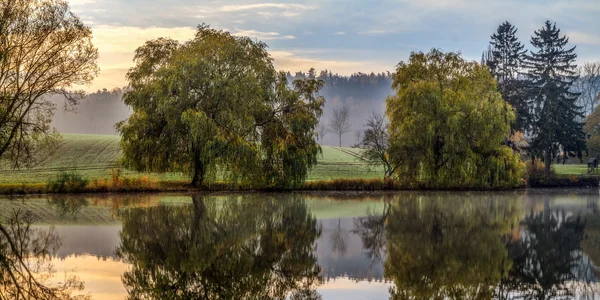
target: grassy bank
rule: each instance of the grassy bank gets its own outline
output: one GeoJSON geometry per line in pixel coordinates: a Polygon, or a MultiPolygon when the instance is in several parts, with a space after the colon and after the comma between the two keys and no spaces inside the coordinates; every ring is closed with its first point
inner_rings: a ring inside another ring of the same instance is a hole
{"type": "MultiPolygon", "coordinates": [[[[51,153],[43,152],[36,153],[37,162],[32,168],[17,170],[13,170],[8,162],[0,162],[0,185],[13,187],[23,185],[37,188],[42,184],[46,183],[53,179],[58,173],[74,171],[87,180],[101,180],[111,177],[110,170],[116,167],[122,154],[119,143],[119,136],[65,134],[57,149],[51,153]]],[[[308,180],[355,179],[363,178],[368,179],[381,177],[381,171],[369,166],[358,159],[360,155],[360,149],[323,146],[323,154],[319,158],[318,163],[309,173],[308,180]]],[[[145,177],[169,185],[177,184],[190,180],[186,175],[174,173],[163,174],[141,173],[123,170],[122,175],[127,178],[145,177]]]]}

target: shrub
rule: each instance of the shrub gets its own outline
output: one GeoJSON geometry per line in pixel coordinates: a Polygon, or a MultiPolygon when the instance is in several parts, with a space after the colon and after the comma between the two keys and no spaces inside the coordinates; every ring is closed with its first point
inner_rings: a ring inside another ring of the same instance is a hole
{"type": "Polygon", "coordinates": [[[88,180],[84,178],[79,174],[74,171],[70,171],[68,172],[62,171],[53,179],[49,181],[47,186],[49,192],[58,193],[70,193],[83,192],[88,184],[88,180]]]}

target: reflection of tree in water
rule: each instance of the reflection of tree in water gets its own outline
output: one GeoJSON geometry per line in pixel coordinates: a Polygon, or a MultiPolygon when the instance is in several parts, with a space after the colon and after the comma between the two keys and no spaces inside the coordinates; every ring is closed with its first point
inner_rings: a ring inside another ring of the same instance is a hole
{"type": "Polygon", "coordinates": [[[60,241],[57,235],[51,230],[46,232],[38,229],[31,229],[34,218],[31,212],[15,210],[9,218],[0,220],[0,299],[86,299],[86,296],[73,296],[72,293],[83,290],[83,283],[73,276],[68,276],[63,283],[56,285],[46,284],[52,276],[52,266],[50,262],[50,258],[60,245],[60,241]]]}
{"type": "Polygon", "coordinates": [[[553,212],[547,207],[544,212],[528,214],[523,221],[519,198],[514,196],[504,197],[492,196],[462,197],[434,193],[423,196],[412,194],[399,194],[386,207],[381,214],[370,214],[366,217],[355,219],[355,233],[360,235],[368,255],[380,257],[385,248],[386,258],[384,264],[386,278],[394,282],[395,286],[390,290],[392,299],[567,299],[571,293],[566,287],[578,277],[575,270],[581,268],[582,260],[581,244],[586,224],[580,216],[572,216],[562,212],[553,212]],[[518,222],[524,227],[519,233],[518,222]]]}
{"type": "Polygon", "coordinates": [[[288,200],[247,196],[241,197],[232,196],[223,201],[194,196],[192,205],[164,205],[146,208],[134,208],[124,211],[122,216],[123,224],[120,246],[116,253],[131,263],[131,269],[123,275],[122,280],[131,298],[174,299],[284,299],[291,291],[293,299],[312,299],[320,297],[312,288],[321,281],[313,245],[322,232],[304,202],[297,198],[288,200]]]}
{"type": "Polygon", "coordinates": [[[332,232],[329,237],[332,245],[332,250],[333,252],[343,256],[347,251],[347,241],[349,237],[349,235],[341,226],[341,220],[339,217],[337,226],[332,232]]]}
{"type": "Polygon", "coordinates": [[[475,197],[455,198],[432,195],[427,198],[411,195],[393,202],[389,216],[386,236],[387,242],[385,268],[386,277],[395,282],[395,286],[391,291],[391,299],[488,299],[493,297],[494,287],[501,279],[510,265],[507,252],[500,238],[501,233],[510,232],[514,221],[520,213],[514,200],[475,197]]]}
{"type": "Polygon", "coordinates": [[[535,213],[531,212],[522,223],[525,227],[522,237],[518,239],[508,241],[507,246],[512,263],[508,277],[503,280],[499,290],[500,298],[505,299],[566,299],[573,295],[565,283],[576,279],[574,271],[581,261],[581,242],[584,236],[585,222],[580,216],[569,216],[563,211],[552,211],[546,209],[542,212],[535,213]]]}
{"type": "Polygon", "coordinates": [[[50,197],[48,200],[48,204],[56,209],[57,215],[59,219],[68,219],[77,220],[77,217],[81,209],[88,206],[88,199],[76,196],[61,195],[56,197],[50,197]]]}

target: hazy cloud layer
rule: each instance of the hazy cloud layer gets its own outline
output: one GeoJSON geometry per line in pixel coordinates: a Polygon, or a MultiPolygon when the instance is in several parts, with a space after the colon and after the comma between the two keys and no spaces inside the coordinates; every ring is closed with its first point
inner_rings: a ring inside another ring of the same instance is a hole
{"type": "Polygon", "coordinates": [[[369,1],[351,0],[247,1],[242,0],[198,1],[141,0],[70,0],[72,8],[94,32],[94,43],[99,47],[101,74],[89,90],[112,86],[105,85],[121,82],[126,71],[131,65],[132,52],[147,40],[163,36],[182,41],[192,38],[197,25],[203,23],[241,35],[245,35],[267,42],[278,68],[295,71],[314,66],[319,69],[327,68],[342,74],[349,74],[356,71],[392,71],[398,62],[406,59],[411,51],[426,51],[434,47],[449,51],[461,51],[466,58],[479,60],[482,50],[486,48],[490,36],[501,22],[508,20],[517,26],[520,39],[529,47],[529,37],[547,18],[555,22],[577,47],[580,62],[600,59],[597,48],[600,44],[600,6],[597,0],[556,0],[552,1],[540,0],[523,1],[517,0],[498,1],[494,0],[375,0],[369,1]]]}

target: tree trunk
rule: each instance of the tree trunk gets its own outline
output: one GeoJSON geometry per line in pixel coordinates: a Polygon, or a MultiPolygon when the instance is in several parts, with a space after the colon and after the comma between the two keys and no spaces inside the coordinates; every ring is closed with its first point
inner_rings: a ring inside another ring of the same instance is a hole
{"type": "Polygon", "coordinates": [[[194,154],[194,160],[193,164],[194,168],[192,182],[192,186],[197,187],[199,187],[203,184],[205,172],[205,168],[203,162],[202,162],[199,154],[194,154]]]}
{"type": "Polygon", "coordinates": [[[550,176],[551,160],[552,160],[551,155],[549,150],[546,150],[546,151],[544,158],[545,170],[545,174],[548,178],[550,176]]]}
{"type": "Polygon", "coordinates": [[[342,134],[339,134],[339,147],[341,147],[341,140],[342,134]]]}

